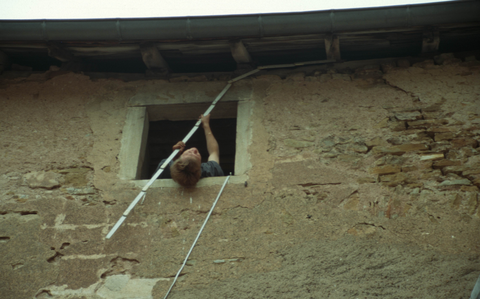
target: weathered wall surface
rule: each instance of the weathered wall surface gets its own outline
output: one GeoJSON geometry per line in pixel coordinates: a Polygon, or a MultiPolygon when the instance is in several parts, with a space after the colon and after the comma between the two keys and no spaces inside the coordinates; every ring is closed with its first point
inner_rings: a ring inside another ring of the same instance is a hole
{"type": "MultiPolygon", "coordinates": [[[[252,138],[248,152],[252,164],[247,184],[228,184],[170,298],[350,298],[467,298],[480,272],[480,213],[479,204],[480,168],[480,66],[476,61],[464,62],[446,58],[441,66],[428,61],[408,67],[403,60],[397,65],[374,65],[341,72],[323,68],[315,72],[293,73],[282,77],[266,72],[252,79],[254,108],[250,119],[252,138]]],[[[129,98],[140,92],[155,89],[156,81],[93,80],[80,74],[51,73],[0,81],[0,166],[0,292],[3,298],[162,298],[183,261],[219,189],[218,185],[195,188],[154,188],[149,191],[144,205],[138,205],[112,239],[105,241],[105,235],[139,191],[133,184],[118,178],[120,142],[129,98]]]]}

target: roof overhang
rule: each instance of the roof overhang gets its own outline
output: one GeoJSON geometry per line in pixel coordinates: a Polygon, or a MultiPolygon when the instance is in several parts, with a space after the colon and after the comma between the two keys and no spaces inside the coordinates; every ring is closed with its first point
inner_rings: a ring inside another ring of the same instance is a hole
{"type": "Polygon", "coordinates": [[[197,17],[126,19],[58,20],[0,20],[0,49],[12,62],[37,69],[53,64],[80,70],[109,68],[133,72],[143,72],[148,69],[161,72],[210,71],[215,70],[229,71],[248,66],[328,59],[341,60],[354,60],[419,55],[438,52],[480,51],[480,1],[456,1],[431,4],[292,13],[197,17]]]}

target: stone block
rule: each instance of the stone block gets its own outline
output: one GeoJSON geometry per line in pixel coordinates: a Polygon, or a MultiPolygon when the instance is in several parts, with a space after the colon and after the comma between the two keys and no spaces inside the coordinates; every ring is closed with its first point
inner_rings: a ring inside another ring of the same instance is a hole
{"type": "Polygon", "coordinates": [[[442,171],[444,175],[446,175],[452,173],[458,175],[462,175],[463,172],[468,170],[471,168],[469,167],[464,165],[461,165],[457,166],[448,166],[443,168],[442,171]]]}
{"type": "Polygon", "coordinates": [[[287,147],[300,148],[304,148],[314,146],[314,142],[299,140],[290,139],[286,139],[285,138],[284,143],[287,147]]]}
{"type": "Polygon", "coordinates": [[[418,167],[413,165],[405,165],[401,167],[401,171],[403,172],[407,172],[414,171],[418,170],[418,167]]]}
{"type": "Polygon", "coordinates": [[[426,130],[426,132],[433,133],[442,133],[453,132],[457,132],[458,130],[457,128],[447,127],[431,127],[426,130]]]}
{"type": "Polygon", "coordinates": [[[421,155],[420,158],[421,161],[428,160],[435,160],[444,159],[444,154],[442,153],[433,153],[431,154],[421,155]]]}
{"type": "Polygon", "coordinates": [[[453,132],[447,132],[443,133],[435,133],[434,140],[436,141],[451,140],[455,138],[456,134],[453,132]]]}
{"type": "Polygon", "coordinates": [[[449,203],[450,201],[450,207],[455,209],[459,209],[460,206],[463,200],[462,196],[461,195],[457,193],[458,194],[453,195],[451,199],[450,197],[449,203]]]}
{"type": "Polygon", "coordinates": [[[380,177],[380,181],[385,185],[390,187],[394,187],[401,184],[405,183],[409,178],[410,177],[406,174],[402,172],[400,172],[398,173],[389,175],[385,175],[380,177]]]}
{"type": "Polygon", "coordinates": [[[377,123],[374,127],[377,128],[384,128],[388,127],[389,123],[389,118],[384,118],[384,119],[377,123]]]}
{"type": "Polygon", "coordinates": [[[368,152],[368,147],[366,145],[357,143],[353,143],[353,144],[348,145],[348,150],[359,153],[364,153],[368,152]]]}
{"type": "Polygon", "coordinates": [[[472,147],[474,148],[478,147],[478,143],[477,140],[468,138],[457,138],[459,139],[455,139],[451,140],[451,143],[454,148],[467,147],[472,147]]]}
{"type": "Polygon", "coordinates": [[[461,186],[461,189],[459,190],[466,192],[479,192],[479,188],[476,186],[461,186]]]}
{"type": "Polygon", "coordinates": [[[457,160],[457,161],[445,159],[437,161],[434,161],[432,167],[435,169],[439,169],[450,166],[458,166],[462,165],[462,162],[457,160]]]}
{"type": "Polygon", "coordinates": [[[367,147],[381,146],[385,146],[389,143],[382,138],[380,137],[376,137],[370,140],[365,143],[367,147]]]}
{"type": "Polygon", "coordinates": [[[383,165],[385,166],[380,166],[371,168],[369,171],[370,173],[375,174],[383,175],[396,173],[401,172],[401,166],[399,165],[383,165]]]}
{"type": "Polygon", "coordinates": [[[466,200],[465,204],[466,206],[467,212],[469,215],[473,215],[475,212],[478,206],[478,193],[476,192],[469,192],[465,194],[466,200]]]}
{"type": "Polygon", "coordinates": [[[400,165],[404,163],[405,159],[406,158],[394,155],[387,155],[380,158],[374,162],[374,166],[379,166],[388,164],[393,165],[400,165]]]}
{"type": "Polygon", "coordinates": [[[373,154],[384,154],[401,155],[407,152],[417,151],[428,150],[429,148],[427,145],[423,144],[400,144],[402,145],[398,145],[390,147],[383,147],[379,146],[372,149],[373,154]]]}
{"type": "Polygon", "coordinates": [[[52,189],[60,186],[60,182],[59,181],[61,177],[61,175],[57,173],[49,171],[49,172],[40,171],[38,172],[31,172],[24,175],[24,180],[28,185],[31,188],[37,188],[52,189]]]}
{"type": "Polygon", "coordinates": [[[414,111],[412,112],[403,112],[395,113],[395,118],[402,121],[412,121],[422,119],[422,114],[418,111],[414,111]]]}
{"type": "Polygon", "coordinates": [[[406,124],[404,121],[399,121],[397,122],[393,122],[389,123],[389,126],[390,130],[395,131],[393,132],[403,131],[407,129],[406,124]]]}
{"type": "Polygon", "coordinates": [[[396,146],[399,149],[405,152],[418,151],[427,150],[430,148],[425,144],[404,144],[396,146]]]}
{"type": "Polygon", "coordinates": [[[425,172],[421,174],[420,179],[425,180],[439,180],[442,176],[442,172],[439,170],[435,170],[431,171],[425,172]]]}
{"type": "Polygon", "coordinates": [[[370,183],[374,183],[377,181],[373,178],[369,177],[361,177],[356,179],[357,183],[362,184],[370,183]]]}
{"type": "Polygon", "coordinates": [[[466,179],[460,179],[458,180],[450,180],[444,181],[439,184],[439,186],[444,186],[461,185],[471,185],[472,182],[470,180],[466,179]]]}
{"type": "Polygon", "coordinates": [[[409,129],[426,129],[435,126],[441,126],[449,123],[448,120],[444,119],[426,119],[428,120],[424,120],[408,121],[407,124],[409,129]]]}
{"type": "Polygon", "coordinates": [[[448,141],[438,141],[440,142],[436,142],[432,144],[431,145],[431,150],[437,152],[449,152],[452,147],[450,142],[448,141]]]}

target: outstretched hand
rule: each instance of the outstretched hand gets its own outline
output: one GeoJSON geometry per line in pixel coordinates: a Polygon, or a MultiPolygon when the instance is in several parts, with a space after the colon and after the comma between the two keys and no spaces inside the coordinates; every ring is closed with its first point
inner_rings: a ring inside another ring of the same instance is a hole
{"type": "Polygon", "coordinates": [[[200,115],[199,120],[200,118],[203,127],[206,128],[204,127],[209,127],[210,115],[211,114],[207,114],[205,117],[202,113],[202,115],[200,115]]]}
{"type": "Polygon", "coordinates": [[[172,148],[173,151],[177,150],[178,149],[179,149],[179,153],[175,156],[174,160],[175,160],[180,157],[180,156],[183,152],[186,146],[184,142],[182,141],[180,141],[176,143],[172,148]]]}

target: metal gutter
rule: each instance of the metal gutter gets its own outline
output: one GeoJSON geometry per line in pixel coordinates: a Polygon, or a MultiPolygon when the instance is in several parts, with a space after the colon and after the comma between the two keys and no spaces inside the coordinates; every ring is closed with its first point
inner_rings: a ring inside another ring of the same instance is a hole
{"type": "Polygon", "coordinates": [[[401,28],[421,26],[437,26],[443,24],[466,23],[480,23],[480,1],[454,1],[430,4],[410,5],[374,8],[320,11],[295,13],[194,17],[164,18],[120,19],[58,20],[0,20],[0,41],[75,41],[86,40],[90,41],[159,40],[190,40],[201,39],[263,37],[271,36],[328,33],[338,33],[346,31],[363,31],[367,30],[401,28]]]}

